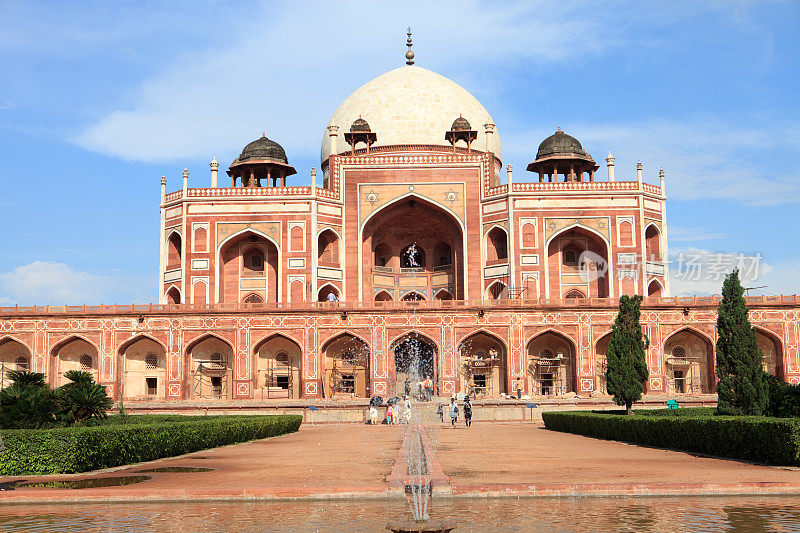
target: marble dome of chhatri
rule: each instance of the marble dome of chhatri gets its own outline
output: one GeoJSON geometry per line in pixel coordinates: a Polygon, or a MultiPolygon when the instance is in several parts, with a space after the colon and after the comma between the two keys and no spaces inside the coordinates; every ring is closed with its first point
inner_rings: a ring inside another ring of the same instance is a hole
{"type": "MultiPolygon", "coordinates": [[[[396,145],[424,144],[452,147],[444,137],[456,118],[462,115],[479,134],[472,147],[482,151],[487,149],[484,124],[494,124],[492,117],[474,96],[455,82],[430,70],[413,65],[407,65],[388,72],[368,82],[351,94],[338,108],[327,125],[339,126],[334,153],[341,153],[351,150],[343,134],[349,131],[353,122],[360,117],[367,121],[372,132],[378,135],[373,147],[396,145]]],[[[497,129],[489,137],[489,149],[498,159],[502,160],[501,146],[497,129]]],[[[331,154],[332,148],[326,128],[322,138],[321,161],[325,162],[331,154]]]]}

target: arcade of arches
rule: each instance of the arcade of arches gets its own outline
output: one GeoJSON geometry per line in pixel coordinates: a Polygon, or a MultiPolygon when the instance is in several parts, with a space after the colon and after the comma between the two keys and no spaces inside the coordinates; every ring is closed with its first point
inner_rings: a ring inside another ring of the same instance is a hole
{"type": "MultiPolygon", "coordinates": [[[[611,334],[606,324],[590,340],[581,336],[578,324],[565,329],[549,328],[525,333],[512,341],[518,345],[517,355],[512,356],[504,329],[453,330],[443,338],[435,327],[393,333],[383,330],[384,340],[371,337],[371,327],[360,321],[357,310],[350,316],[325,319],[352,324],[358,333],[328,327],[329,336],[314,348],[309,348],[301,326],[287,333],[276,330],[254,334],[248,347],[240,347],[241,338],[231,330],[224,334],[201,333],[174,345],[165,332],[129,333],[111,351],[98,334],[57,336],[51,339],[46,350],[33,358],[28,337],[0,337],[0,386],[6,386],[7,371],[28,368],[45,373],[50,386],[62,386],[68,370],[84,370],[125,400],[141,400],[170,398],[195,400],[332,398],[364,398],[376,394],[386,397],[404,392],[405,377],[410,377],[413,391],[417,381],[431,377],[435,394],[474,393],[481,398],[515,394],[517,387],[530,396],[566,397],[605,394],[605,358],[611,334]],[[580,355],[578,338],[585,351],[580,355]],[[99,356],[99,345],[107,355],[99,356]]],[[[648,354],[651,379],[647,391],[671,395],[697,395],[715,392],[713,324],[707,323],[701,329],[690,326],[666,328],[653,342],[648,354]]],[[[769,373],[788,380],[784,339],[774,332],[779,326],[772,324],[769,329],[755,326],[758,345],[763,353],[764,369],[769,373]]]]}

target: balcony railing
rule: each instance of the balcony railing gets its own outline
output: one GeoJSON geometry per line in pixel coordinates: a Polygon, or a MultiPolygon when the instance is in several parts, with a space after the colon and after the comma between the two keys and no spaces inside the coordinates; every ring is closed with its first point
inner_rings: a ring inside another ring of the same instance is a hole
{"type": "MultiPolygon", "coordinates": [[[[619,300],[610,298],[540,298],[542,299],[454,300],[395,301],[333,302],[289,302],[190,304],[155,304],[56,306],[0,307],[0,318],[31,315],[121,315],[205,313],[233,313],[297,311],[318,312],[361,310],[370,311],[386,309],[453,309],[476,308],[565,308],[584,309],[588,307],[603,308],[616,308],[619,300]]],[[[716,296],[694,296],[690,297],[646,297],[642,306],[652,308],[675,308],[716,307],[722,298],[716,296]]],[[[800,296],[796,295],[746,296],[747,304],[751,306],[800,306],[800,296]]]]}

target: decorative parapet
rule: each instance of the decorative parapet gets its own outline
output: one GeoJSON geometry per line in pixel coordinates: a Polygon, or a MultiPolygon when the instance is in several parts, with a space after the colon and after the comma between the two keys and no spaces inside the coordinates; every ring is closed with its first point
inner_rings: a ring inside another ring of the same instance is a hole
{"type": "Polygon", "coordinates": [[[636,191],[641,190],[652,194],[661,195],[662,191],[660,187],[642,182],[642,188],[639,189],[639,181],[596,181],[594,182],[538,182],[520,183],[516,182],[512,184],[512,192],[542,192],[565,191],[577,191],[586,192],[599,191],[603,192],[608,191],[636,191]]]}
{"type": "MultiPolygon", "coordinates": [[[[467,308],[528,309],[558,308],[577,309],[617,309],[619,300],[612,298],[553,298],[547,299],[452,300],[383,301],[347,302],[302,302],[268,303],[168,304],[65,306],[0,307],[0,318],[24,316],[60,315],[125,315],[203,313],[231,313],[316,311],[320,312],[370,310],[447,309],[463,309],[467,308]]],[[[721,300],[719,296],[692,296],[688,297],[646,297],[643,301],[643,308],[716,308],[721,300]]],[[[756,307],[769,306],[796,307],[800,304],[799,295],[746,296],[748,306],[756,307]]]]}

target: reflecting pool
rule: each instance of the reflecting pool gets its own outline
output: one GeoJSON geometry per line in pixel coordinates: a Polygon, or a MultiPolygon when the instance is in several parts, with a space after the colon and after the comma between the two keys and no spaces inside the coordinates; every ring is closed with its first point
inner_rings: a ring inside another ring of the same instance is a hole
{"type": "MultiPolygon", "coordinates": [[[[547,498],[487,498],[435,499],[430,510],[431,519],[445,519],[457,525],[456,532],[498,531],[538,532],[607,531],[720,531],[766,532],[771,531],[800,531],[800,497],[769,497],[547,498]]],[[[215,531],[384,531],[387,523],[409,520],[408,508],[403,500],[349,500],[345,501],[283,502],[220,502],[121,504],[0,505],[0,531],[70,532],[215,531]]]]}

